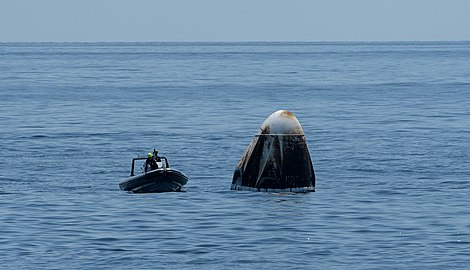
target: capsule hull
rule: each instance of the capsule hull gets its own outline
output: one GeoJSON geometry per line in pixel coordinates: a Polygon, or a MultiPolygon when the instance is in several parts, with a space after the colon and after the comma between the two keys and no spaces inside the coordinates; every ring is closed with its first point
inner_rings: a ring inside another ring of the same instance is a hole
{"type": "Polygon", "coordinates": [[[310,192],[315,191],[315,175],[313,166],[303,130],[298,121],[293,114],[287,111],[278,111],[269,116],[261,127],[259,134],[255,136],[235,168],[231,188],[233,190],[243,190],[277,192],[310,192]]]}

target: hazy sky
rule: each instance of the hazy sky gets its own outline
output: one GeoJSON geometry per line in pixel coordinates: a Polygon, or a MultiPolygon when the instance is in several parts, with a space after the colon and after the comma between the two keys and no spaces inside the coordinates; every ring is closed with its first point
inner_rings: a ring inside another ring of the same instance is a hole
{"type": "Polygon", "coordinates": [[[0,41],[311,41],[412,40],[470,40],[470,0],[226,0],[48,0],[0,0],[0,41]]]}

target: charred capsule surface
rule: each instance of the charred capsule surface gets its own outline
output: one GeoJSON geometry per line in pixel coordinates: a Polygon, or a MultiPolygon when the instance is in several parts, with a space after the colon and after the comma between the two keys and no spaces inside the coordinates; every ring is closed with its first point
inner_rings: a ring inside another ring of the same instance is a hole
{"type": "Polygon", "coordinates": [[[315,191],[315,175],[312,163],[302,127],[296,117],[290,112],[286,110],[280,110],[270,115],[260,127],[260,131],[254,138],[238,163],[234,172],[231,189],[234,190],[244,190],[277,192],[306,192],[315,191]]]}

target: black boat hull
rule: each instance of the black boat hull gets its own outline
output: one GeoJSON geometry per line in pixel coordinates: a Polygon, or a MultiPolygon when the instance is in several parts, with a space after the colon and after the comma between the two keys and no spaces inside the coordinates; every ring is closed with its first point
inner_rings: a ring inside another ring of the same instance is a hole
{"type": "Polygon", "coordinates": [[[168,168],[167,170],[162,168],[145,173],[140,175],[132,176],[123,180],[119,184],[120,189],[126,191],[137,193],[152,193],[169,192],[180,191],[182,187],[186,184],[188,180],[187,176],[180,171],[168,168]]]}

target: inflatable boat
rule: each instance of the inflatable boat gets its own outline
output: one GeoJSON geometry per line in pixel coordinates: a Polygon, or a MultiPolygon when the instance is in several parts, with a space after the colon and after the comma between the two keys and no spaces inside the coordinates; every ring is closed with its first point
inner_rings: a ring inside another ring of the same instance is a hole
{"type": "MultiPolygon", "coordinates": [[[[120,189],[134,193],[151,193],[170,192],[181,191],[182,187],[187,183],[188,177],[183,173],[175,169],[170,168],[168,161],[166,157],[158,157],[157,166],[149,170],[145,168],[145,172],[139,175],[135,175],[134,171],[136,160],[147,160],[147,158],[134,158],[132,161],[131,173],[130,177],[122,180],[119,184],[120,189]]],[[[147,161],[145,165],[147,167],[147,161]]]]}

